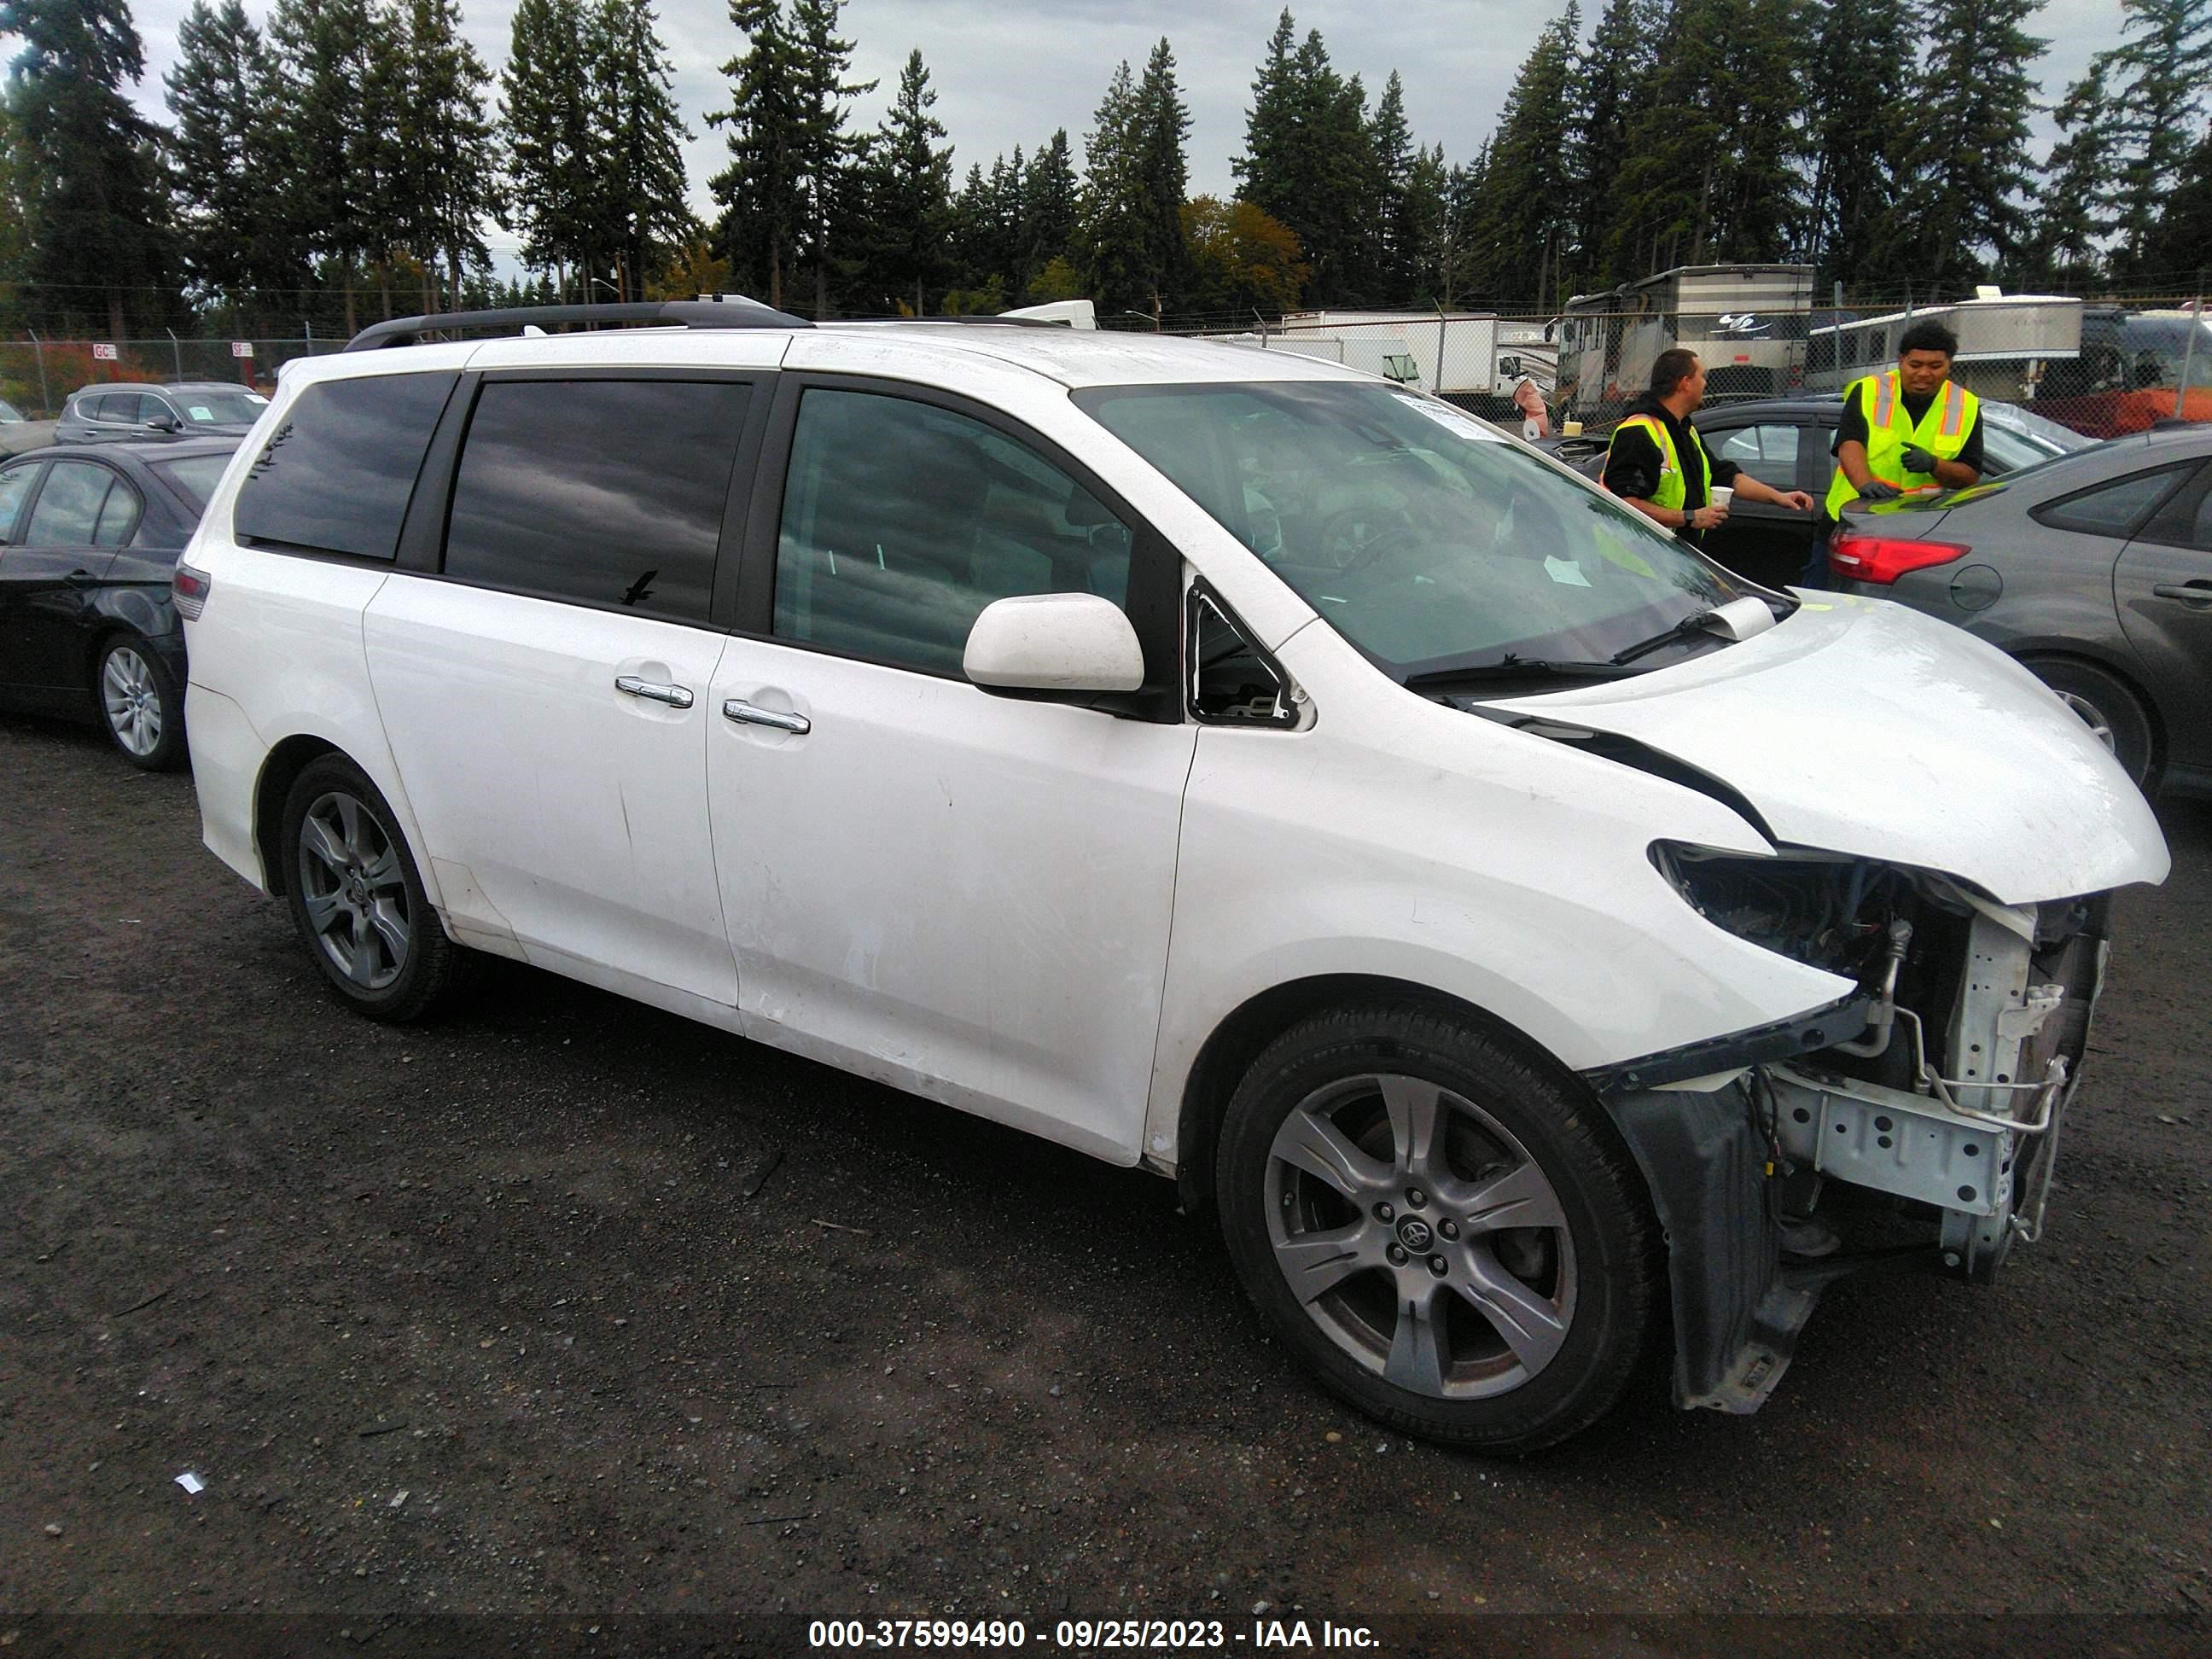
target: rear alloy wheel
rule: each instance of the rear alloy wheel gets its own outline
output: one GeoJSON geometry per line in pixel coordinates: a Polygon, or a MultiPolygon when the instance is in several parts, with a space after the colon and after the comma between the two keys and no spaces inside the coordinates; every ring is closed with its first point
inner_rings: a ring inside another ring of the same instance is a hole
{"type": "Polygon", "coordinates": [[[1229,1108],[1216,1174],[1225,1236],[1246,1288],[1272,1324],[1332,1390],[1389,1425],[1456,1445],[1503,1453],[1535,1451],[1589,1426],[1616,1402],[1640,1359],[1658,1307],[1656,1230],[1630,1158],[1598,1106],[1473,1025],[1427,1008],[1375,1007],[1321,1015],[1285,1034],[1256,1060],[1229,1108]]]}
{"type": "Polygon", "coordinates": [[[2069,707],[2113,754],[2137,785],[2143,785],[2150,771],[2154,746],[2151,720],[2141,701],[2125,684],[2102,668],[2081,661],[2053,659],[2027,662],[2026,665],[2069,707]]]}
{"type": "Polygon", "coordinates": [[[148,770],[166,770],[178,764],[184,754],[183,704],[173,678],[154,651],[138,636],[125,635],[111,639],[102,649],[95,671],[95,691],[104,728],[117,748],[131,764],[148,770]]]}
{"type": "Polygon", "coordinates": [[[288,792],[282,820],[283,881],[296,927],[327,983],[355,1010],[380,1021],[405,1021],[429,1011],[459,989],[472,957],[449,940],[427,897],[392,811],[372,782],[350,762],[331,754],[308,764],[288,792]]]}

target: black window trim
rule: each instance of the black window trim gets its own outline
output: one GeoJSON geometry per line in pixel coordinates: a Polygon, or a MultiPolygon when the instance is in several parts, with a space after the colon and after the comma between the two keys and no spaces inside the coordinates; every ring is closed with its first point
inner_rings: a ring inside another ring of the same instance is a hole
{"type": "Polygon", "coordinates": [[[743,554],[726,596],[719,571],[716,613],[728,616],[727,631],[738,637],[970,685],[958,672],[840,650],[774,632],[775,581],[782,508],[800,401],[810,388],[875,394],[935,407],[978,422],[1036,453],[1087,491],[1132,531],[1129,586],[1122,608],[1136,629],[1146,668],[1144,687],[1129,694],[1021,694],[1025,700],[1058,702],[1157,724],[1184,724],[1182,562],[1180,551],[1117,491],[1062,446],[1013,416],[967,396],[923,383],[825,370],[784,370],[777,379],[772,419],[758,461],[743,554]]]}
{"type": "Polygon", "coordinates": [[[2057,497],[2040,502],[2029,509],[2028,516],[2039,524],[2071,534],[2079,534],[2118,542],[2132,540],[2167,504],[2177,487],[2185,487],[2197,462],[2193,459],[2145,467],[2116,477],[2106,477],[2057,497]],[[2168,476],[2168,486],[2154,498],[2121,530],[2101,530],[2075,524],[2055,523],[2051,516],[2075,501],[2130,483],[2140,477],[2161,474],[2168,476]]]}
{"type": "MultiPolygon", "coordinates": [[[[402,519],[402,526],[392,556],[380,556],[244,534],[236,528],[236,510],[251,474],[234,492],[228,505],[229,518],[224,528],[231,541],[240,547],[337,565],[386,571],[404,566],[409,529],[423,495],[423,485],[437,453],[437,444],[468,375],[447,367],[396,371],[387,374],[340,375],[302,387],[301,398],[316,387],[348,380],[392,378],[406,374],[453,376],[454,380],[441,413],[433,426],[433,438],[418,468],[402,519]]],[[[266,449],[267,440],[256,447],[266,449]]]]}
{"type": "Polygon", "coordinates": [[[743,545],[751,496],[757,491],[757,465],[778,371],[770,367],[654,365],[566,366],[545,364],[462,372],[434,432],[401,531],[394,567],[422,579],[681,627],[728,633],[724,602],[725,584],[733,584],[737,550],[743,545]],[[482,387],[485,382],[571,382],[589,380],[740,383],[752,387],[726,489],[706,618],[692,620],[642,613],[631,607],[447,574],[442,566],[460,454],[482,387]]]}
{"type": "Polygon", "coordinates": [[[1189,720],[1202,726],[1231,730],[1297,731],[1304,726],[1296,682],[1224,597],[1201,575],[1193,574],[1186,596],[1182,646],[1188,665],[1183,691],[1189,720]],[[1210,606],[1242,639],[1251,653],[1278,681],[1284,714],[1267,720],[1223,717],[1206,714],[1198,707],[1196,641],[1200,606],[1210,606]]]}

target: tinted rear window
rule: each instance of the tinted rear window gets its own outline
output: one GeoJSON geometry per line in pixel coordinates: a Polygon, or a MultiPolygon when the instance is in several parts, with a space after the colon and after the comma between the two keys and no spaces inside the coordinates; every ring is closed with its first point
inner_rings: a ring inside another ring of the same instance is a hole
{"type": "Polygon", "coordinates": [[[228,453],[188,457],[156,465],[151,469],[181,493],[198,509],[204,510],[231,458],[228,453]]]}
{"type": "Polygon", "coordinates": [[[718,544],[750,388],[737,382],[591,380],[573,381],[487,381],[472,415],[453,488],[444,567],[447,575],[471,582],[684,621],[703,621],[708,613],[718,544]]]}
{"type": "Polygon", "coordinates": [[[387,560],[394,556],[404,514],[433,430],[458,376],[447,373],[377,375],[330,381],[308,387],[300,395],[255,461],[239,494],[234,520],[234,532],[242,539],[387,560]]]}

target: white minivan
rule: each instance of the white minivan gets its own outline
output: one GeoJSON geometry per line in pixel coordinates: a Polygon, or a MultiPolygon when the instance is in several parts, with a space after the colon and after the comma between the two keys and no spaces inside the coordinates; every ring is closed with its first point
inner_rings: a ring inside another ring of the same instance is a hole
{"type": "Polygon", "coordinates": [[[191,662],[186,719],[208,847],[289,910],[333,992],[372,1018],[410,1019],[445,1003],[484,957],[510,957],[1176,1181],[1191,1208],[1211,1206],[1261,1314],[1326,1386],[1391,1426],[1477,1449],[1524,1452],[1576,1433],[1617,1401],[1647,1346],[1668,1345],[1678,1403],[1749,1412],[1773,1389],[1822,1285],[1874,1261],[1984,1279],[2038,1231],[2100,979],[2114,890],[2164,878],[2167,852],[2145,801],[2085,726],[2023,669],[1962,632],[1882,602],[1751,587],[1589,483],[1445,403],[1282,351],[1012,323],[812,325],[741,302],[586,308],[588,319],[661,325],[414,343],[417,334],[574,321],[574,312],[486,313],[379,325],[343,355],[296,364],[216,494],[175,580],[191,662]]]}

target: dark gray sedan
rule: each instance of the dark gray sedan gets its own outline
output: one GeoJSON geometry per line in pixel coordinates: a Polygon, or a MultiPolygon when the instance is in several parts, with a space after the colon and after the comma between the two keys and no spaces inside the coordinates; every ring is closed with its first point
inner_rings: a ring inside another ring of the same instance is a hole
{"type": "Polygon", "coordinates": [[[2172,793],[2212,793],[2212,425],[2154,430],[2098,445],[1981,485],[1925,500],[1847,510],[1830,550],[1831,573],[1841,591],[1893,599],[1960,624],[2025,663],[2101,732],[2134,777],[2172,793]]]}

